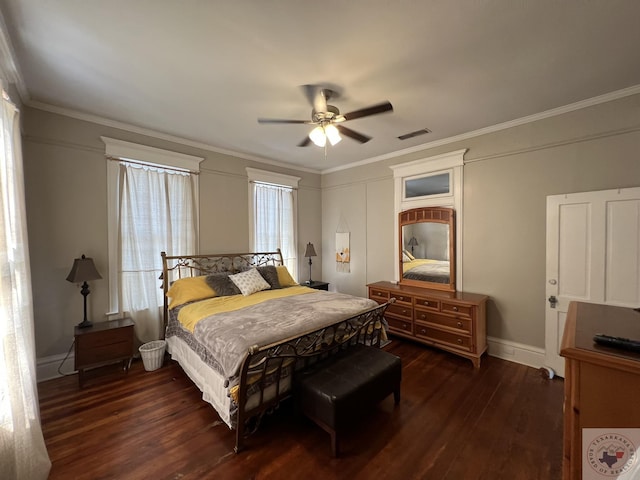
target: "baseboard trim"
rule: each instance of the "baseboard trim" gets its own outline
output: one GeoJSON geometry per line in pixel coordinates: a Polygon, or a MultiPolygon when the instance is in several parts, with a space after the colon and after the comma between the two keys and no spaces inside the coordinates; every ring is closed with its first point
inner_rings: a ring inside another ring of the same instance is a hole
{"type": "MultiPolygon", "coordinates": [[[[544,349],[493,337],[487,337],[488,347],[488,355],[521,364],[535,368],[539,368],[545,365],[545,353],[544,349]]],[[[66,354],[59,354],[37,359],[37,381],[40,382],[63,376],[57,370],[65,358],[66,354]]],[[[73,370],[74,358],[73,351],[64,362],[61,369],[65,374],[72,374],[77,373],[73,370]]]]}
{"type": "Polygon", "coordinates": [[[77,372],[73,369],[74,363],[74,355],[72,351],[67,358],[67,353],[49,356],[36,359],[36,374],[37,382],[40,382],[60,377],[66,375],[70,375],[77,372]],[[62,370],[63,375],[59,373],[58,369],[62,370]]]}
{"type": "Polygon", "coordinates": [[[488,355],[506,360],[536,368],[542,367],[545,363],[545,350],[541,348],[497,338],[493,337],[487,337],[488,347],[488,355]]]}

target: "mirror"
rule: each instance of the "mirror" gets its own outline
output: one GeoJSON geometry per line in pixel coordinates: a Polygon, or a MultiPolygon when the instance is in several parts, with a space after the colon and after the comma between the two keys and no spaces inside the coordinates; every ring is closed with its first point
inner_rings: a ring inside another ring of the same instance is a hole
{"type": "Polygon", "coordinates": [[[456,270],[455,259],[455,212],[453,208],[435,207],[423,207],[404,211],[399,213],[399,276],[401,284],[419,286],[440,290],[455,291],[455,274],[456,270]]]}

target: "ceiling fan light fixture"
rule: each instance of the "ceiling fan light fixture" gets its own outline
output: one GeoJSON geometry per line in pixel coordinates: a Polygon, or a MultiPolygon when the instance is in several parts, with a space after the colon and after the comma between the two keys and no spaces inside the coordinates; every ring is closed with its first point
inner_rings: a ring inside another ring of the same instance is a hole
{"type": "Polygon", "coordinates": [[[322,126],[317,126],[310,132],[309,137],[316,146],[323,147],[325,146],[327,137],[326,136],[324,130],[322,126]]]}
{"type": "Polygon", "coordinates": [[[329,124],[324,128],[324,132],[329,141],[332,146],[336,145],[337,143],[341,141],[341,137],[338,130],[333,124],[329,124]]]}

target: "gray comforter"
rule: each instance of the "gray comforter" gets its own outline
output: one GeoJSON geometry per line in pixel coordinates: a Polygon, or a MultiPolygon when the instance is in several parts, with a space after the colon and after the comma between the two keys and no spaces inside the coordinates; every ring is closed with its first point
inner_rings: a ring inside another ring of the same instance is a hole
{"type": "Polygon", "coordinates": [[[236,377],[242,362],[249,348],[255,345],[262,346],[322,328],[353,316],[363,311],[377,306],[376,302],[369,299],[333,292],[318,292],[268,300],[260,304],[234,311],[212,315],[198,322],[193,332],[194,337],[215,357],[225,376],[228,380],[236,377]]]}
{"type": "Polygon", "coordinates": [[[450,265],[449,261],[436,261],[433,263],[429,263],[417,266],[403,273],[403,278],[408,279],[427,281],[437,283],[450,283],[450,265]]]}

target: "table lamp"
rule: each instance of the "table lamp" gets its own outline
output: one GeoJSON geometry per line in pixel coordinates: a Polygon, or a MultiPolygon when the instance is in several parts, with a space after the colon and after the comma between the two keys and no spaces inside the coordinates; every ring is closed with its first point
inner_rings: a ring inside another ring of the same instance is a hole
{"type": "Polygon", "coordinates": [[[414,247],[418,245],[418,242],[415,236],[412,236],[408,244],[411,248],[412,255],[414,252],[414,247]]]}
{"type": "Polygon", "coordinates": [[[309,258],[309,279],[307,283],[310,285],[312,283],[311,276],[312,261],[311,258],[317,256],[315,249],[313,244],[309,242],[306,247],[305,253],[304,256],[305,257],[309,258]]]}
{"type": "Polygon", "coordinates": [[[95,266],[92,258],[88,258],[83,254],[81,258],[75,258],[71,271],[66,279],[70,282],[75,283],[83,282],[81,292],[84,298],[84,320],[80,324],[76,325],[81,328],[91,327],[93,323],[87,320],[87,297],[90,292],[87,281],[102,279],[95,266]]]}

